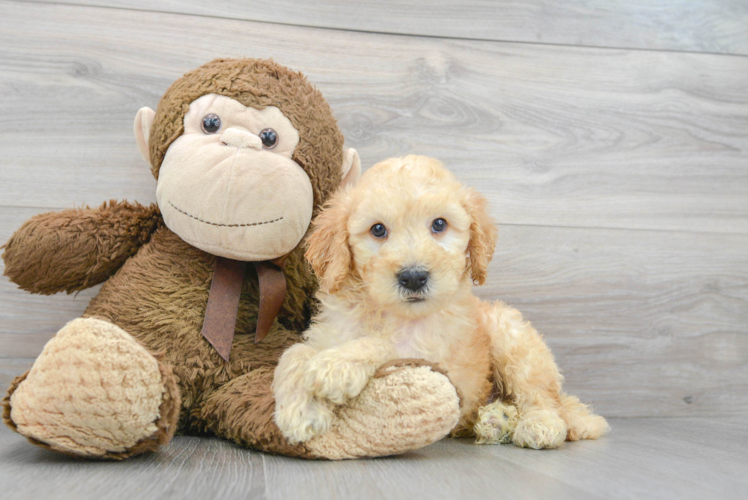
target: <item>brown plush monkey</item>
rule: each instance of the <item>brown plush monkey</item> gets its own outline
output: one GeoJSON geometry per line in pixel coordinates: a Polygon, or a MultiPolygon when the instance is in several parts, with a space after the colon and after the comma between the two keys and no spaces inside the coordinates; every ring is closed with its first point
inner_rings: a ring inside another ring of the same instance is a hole
{"type": "Polygon", "coordinates": [[[31,293],[73,292],[105,282],[81,318],[68,323],[47,345],[29,372],[16,378],[3,402],[5,423],[34,443],[53,450],[84,457],[121,459],[165,445],[175,433],[213,433],[261,451],[310,458],[348,458],[399,453],[437,441],[451,430],[459,415],[457,394],[447,377],[421,362],[403,362],[382,368],[360,396],[337,409],[335,421],[327,433],[301,445],[289,446],[273,423],[272,373],[283,350],[295,343],[309,320],[316,282],[303,258],[301,244],[314,213],[339,185],[357,180],[360,168],[356,151],[343,151],[343,138],[324,98],[299,74],[268,60],[216,60],[184,75],[169,88],[155,112],[143,107],[135,120],[136,142],[157,178],[157,207],[111,201],[96,209],[87,208],[39,215],[26,222],[4,246],[5,275],[31,293]],[[274,284],[283,268],[288,286],[279,313],[261,302],[284,296],[274,284]],[[262,338],[264,319],[270,332],[262,342],[255,343],[254,331],[262,338]],[[244,270],[245,261],[256,263],[244,270]]]}

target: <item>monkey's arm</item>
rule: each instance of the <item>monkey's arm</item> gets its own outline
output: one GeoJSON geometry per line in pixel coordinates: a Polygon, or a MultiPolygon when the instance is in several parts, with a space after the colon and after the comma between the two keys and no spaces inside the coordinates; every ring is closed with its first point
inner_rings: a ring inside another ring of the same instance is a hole
{"type": "Polygon", "coordinates": [[[89,207],[36,215],[23,224],[11,237],[4,247],[5,275],[26,291],[41,294],[51,294],[63,291],[70,293],[88,288],[104,281],[115,272],[148,240],[160,221],[160,213],[156,205],[144,206],[137,203],[119,202],[112,200],[95,209],[89,207]]]}

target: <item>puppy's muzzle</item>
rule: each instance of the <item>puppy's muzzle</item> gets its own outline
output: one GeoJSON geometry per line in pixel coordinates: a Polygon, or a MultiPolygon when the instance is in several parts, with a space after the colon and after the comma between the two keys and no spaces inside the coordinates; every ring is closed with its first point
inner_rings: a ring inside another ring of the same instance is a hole
{"type": "Polygon", "coordinates": [[[427,286],[429,278],[429,272],[423,269],[410,267],[402,269],[397,275],[398,284],[402,288],[411,292],[421,292],[427,286]]]}

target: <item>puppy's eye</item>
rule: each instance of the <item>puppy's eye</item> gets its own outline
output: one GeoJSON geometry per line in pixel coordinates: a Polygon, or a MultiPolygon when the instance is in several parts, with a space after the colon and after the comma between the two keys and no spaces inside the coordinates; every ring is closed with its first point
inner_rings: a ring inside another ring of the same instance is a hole
{"type": "Polygon", "coordinates": [[[209,114],[202,118],[201,126],[202,130],[205,134],[214,134],[220,129],[221,125],[221,121],[220,117],[214,114],[209,114]]]}
{"type": "Polygon", "coordinates": [[[435,233],[441,233],[445,231],[447,227],[447,223],[445,219],[441,218],[436,218],[432,223],[431,230],[435,233]]]}
{"type": "Polygon", "coordinates": [[[382,224],[381,223],[377,223],[372,226],[370,230],[371,234],[376,238],[383,238],[387,235],[387,231],[386,227],[382,224]]]}
{"type": "Polygon", "coordinates": [[[275,130],[271,128],[267,128],[262,130],[259,134],[259,136],[265,149],[273,149],[277,145],[278,141],[278,136],[275,130]]]}

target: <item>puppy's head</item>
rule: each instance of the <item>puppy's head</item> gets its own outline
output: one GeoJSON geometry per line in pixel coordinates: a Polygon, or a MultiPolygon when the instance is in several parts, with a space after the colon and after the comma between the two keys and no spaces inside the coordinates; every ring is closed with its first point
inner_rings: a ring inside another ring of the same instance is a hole
{"type": "Polygon", "coordinates": [[[399,315],[414,317],[429,314],[444,307],[456,293],[472,281],[476,284],[483,284],[495,246],[496,229],[487,213],[486,200],[478,193],[461,185],[437,160],[419,156],[409,156],[384,161],[369,169],[356,185],[338,192],[314,222],[314,230],[309,239],[306,255],[320,281],[322,291],[333,294],[343,291],[366,294],[369,300],[399,315]]]}

